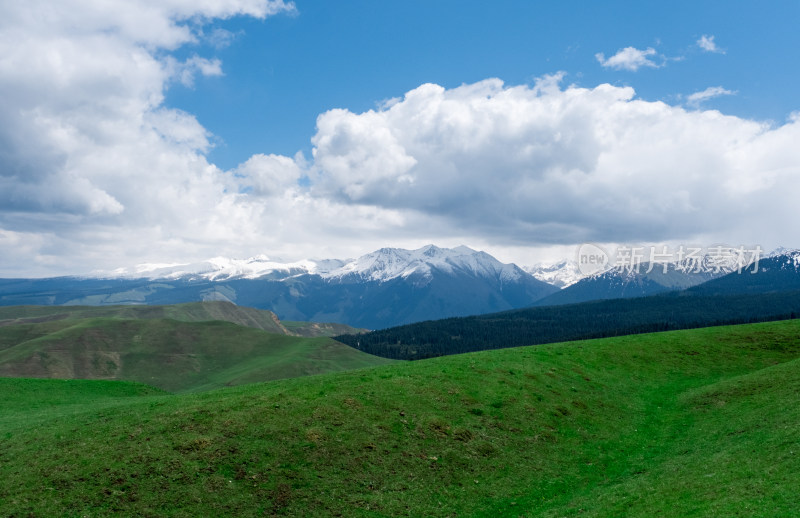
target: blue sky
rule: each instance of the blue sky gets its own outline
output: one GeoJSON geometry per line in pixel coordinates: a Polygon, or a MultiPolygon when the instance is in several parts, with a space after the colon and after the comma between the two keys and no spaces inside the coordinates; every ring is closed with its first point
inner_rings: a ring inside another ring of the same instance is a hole
{"type": "Polygon", "coordinates": [[[233,37],[226,48],[214,48],[213,44],[187,46],[180,51],[185,55],[197,54],[222,59],[224,76],[199,79],[192,88],[172,87],[166,103],[194,114],[219,139],[208,157],[222,167],[234,167],[254,153],[269,152],[291,155],[300,150],[308,154],[317,115],[334,107],[359,112],[375,108],[381,100],[398,96],[429,81],[450,88],[496,76],[508,84],[532,83],[539,76],[565,70],[567,82],[590,87],[602,83],[633,86],[640,98],[679,104],[684,96],[719,85],[737,94],[709,100],[705,106],[743,117],[780,122],[800,107],[796,93],[798,78],[796,50],[800,45],[796,22],[800,17],[799,2],[778,2],[765,5],[752,2],[533,2],[514,0],[480,1],[296,1],[297,14],[276,16],[265,20],[239,17],[214,23],[204,31],[225,30],[233,37]],[[662,68],[642,68],[635,72],[603,68],[594,56],[600,51],[609,56],[628,45],[640,49],[652,48],[668,59],[662,68]],[[696,41],[708,34],[725,53],[703,52],[696,41]]]}
{"type": "Polygon", "coordinates": [[[263,254],[282,260],[355,257],[381,247],[470,246],[522,265],[571,256],[584,242],[602,245],[800,246],[795,209],[800,190],[800,101],[797,95],[800,2],[607,2],[459,1],[185,0],[30,0],[0,3],[0,277],[79,274],[140,264],[194,262],[217,256],[244,258],[263,254]]]}

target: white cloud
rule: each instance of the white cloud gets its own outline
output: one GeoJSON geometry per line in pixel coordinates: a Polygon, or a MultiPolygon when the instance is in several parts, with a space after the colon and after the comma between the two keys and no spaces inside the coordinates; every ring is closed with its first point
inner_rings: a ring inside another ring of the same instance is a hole
{"type": "Polygon", "coordinates": [[[209,59],[200,57],[195,55],[183,62],[178,62],[172,58],[167,61],[169,70],[171,75],[176,78],[186,87],[193,87],[197,72],[206,77],[218,77],[223,75],[222,64],[219,59],[209,59]]]}
{"type": "Polygon", "coordinates": [[[237,168],[235,172],[238,177],[243,179],[243,187],[245,191],[259,196],[284,195],[299,187],[298,182],[305,173],[301,166],[292,158],[273,154],[267,155],[259,154],[253,156],[237,168]]]}
{"type": "Polygon", "coordinates": [[[726,89],[720,86],[709,87],[702,91],[693,93],[687,97],[687,103],[691,106],[697,107],[703,102],[716,97],[736,94],[736,92],[726,89]]]}
{"type": "MultiPolygon", "coordinates": [[[[116,235],[118,251],[107,257],[123,258],[137,239],[195,240],[221,219],[213,213],[225,210],[239,195],[231,177],[206,161],[205,154],[210,146],[208,133],[191,114],[163,107],[164,91],[173,80],[190,83],[196,75],[221,75],[221,64],[217,59],[195,56],[178,66],[168,52],[195,39],[204,21],[238,15],[262,17],[294,9],[293,4],[267,0],[173,0],[116,2],[28,0],[1,4],[0,11],[0,153],[0,230],[7,235],[41,235],[40,247],[63,251],[62,267],[69,271],[68,250],[78,257],[102,246],[103,236],[116,235]],[[70,239],[80,242],[80,247],[69,247],[70,239]]],[[[52,254],[38,253],[22,267],[33,269],[52,254]]]]}
{"type": "Polygon", "coordinates": [[[205,36],[205,40],[216,49],[223,49],[229,47],[236,38],[242,34],[240,33],[234,33],[225,29],[219,28],[215,28],[211,33],[205,36]]]}
{"type": "Polygon", "coordinates": [[[656,50],[652,48],[642,50],[631,47],[627,47],[620,50],[614,55],[606,59],[604,53],[598,53],[594,56],[603,67],[618,70],[636,71],[642,67],[648,67],[657,68],[661,66],[651,59],[658,56],[656,50]]]}
{"type": "MultiPolygon", "coordinates": [[[[451,89],[425,84],[366,113],[334,109],[319,115],[311,159],[258,153],[231,171],[223,171],[207,160],[211,136],[192,114],[164,107],[164,91],[182,80],[183,69],[170,56],[171,51],[198,38],[204,21],[238,15],[264,16],[293,9],[291,4],[261,0],[144,0],[121,3],[29,0],[0,6],[0,228],[0,276],[78,273],[148,262],[184,262],[218,256],[348,257],[387,245],[417,248],[431,241],[446,247],[463,243],[518,254],[540,245],[559,247],[584,241],[617,242],[711,238],[721,242],[757,242],[773,234],[800,241],[800,232],[773,223],[784,220],[800,194],[800,117],[774,127],[712,111],[694,110],[636,99],[634,89],[604,85],[592,88],[562,87],[563,72],[543,77],[533,85],[507,86],[495,78],[451,89]]],[[[223,64],[206,55],[183,63],[193,77],[221,74],[223,64]]],[[[649,49],[642,52],[646,61],[656,59],[649,49]]]]}
{"type": "Polygon", "coordinates": [[[698,39],[696,43],[699,47],[705,51],[709,52],[725,54],[725,51],[716,45],[714,36],[703,35],[698,39]]]}
{"type": "Polygon", "coordinates": [[[358,114],[336,109],[320,115],[314,142],[315,173],[312,194],[347,204],[382,207],[408,214],[424,214],[428,219],[424,231],[459,232],[490,239],[499,246],[578,243],[585,240],[608,241],[686,239],[700,235],[763,237],[757,229],[780,217],[781,201],[800,194],[800,152],[786,140],[790,134],[800,137],[800,125],[795,120],[777,128],[711,111],[690,112],[664,103],[636,100],[633,89],[601,85],[590,89],[571,86],[565,89],[520,86],[508,87],[493,79],[448,90],[436,85],[422,85],[385,109],[358,114]],[[763,148],[769,147],[775,154],[768,160],[763,148]]]}

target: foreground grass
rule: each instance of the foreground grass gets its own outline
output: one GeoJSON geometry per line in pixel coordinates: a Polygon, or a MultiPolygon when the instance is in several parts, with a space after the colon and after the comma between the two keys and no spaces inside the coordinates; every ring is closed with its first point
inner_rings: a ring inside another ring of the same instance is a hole
{"type": "MultiPolygon", "coordinates": [[[[178,396],[153,394],[87,398],[82,411],[59,412],[52,418],[36,413],[35,426],[24,428],[26,390],[42,392],[37,381],[24,381],[14,397],[21,403],[0,408],[17,419],[0,420],[0,509],[5,515],[100,516],[123,513],[144,516],[623,516],[790,516],[800,514],[795,488],[800,487],[800,321],[694,330],[493,351],[178,396]]],[[[126,386],[114,390],[128,394],[141,388],[126,386]]],[[[62,402],[83,397],[65,395],[62,402]]]]}

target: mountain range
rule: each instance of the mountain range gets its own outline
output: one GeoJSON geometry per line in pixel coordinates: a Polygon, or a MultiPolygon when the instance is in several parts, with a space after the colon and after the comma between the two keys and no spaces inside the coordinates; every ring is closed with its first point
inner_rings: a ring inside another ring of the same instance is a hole
{"type": "MultiPolygon", "coordinates": [[[[740,274],[752,273],[755,267],[761,272],[776,270],[778,263],[793,264],[800,251],[781,247],[767,254],[750,257],[741,255],[736,249],[715,247],[700,254],[670,262],[626,264],[614,265],[592,274],[582,274],[578,262],[571,260],[564,260],[557,263],[546,263],[524,268],[539,279],[563,288],[559,291],[534,302],[533,305],[540,306],[577,303],[595,300],[641,297],[704,286],[708,283],[716,289],[723,290],[722,286],[731,286],[727,291],[733,294],[743,293],[739,287],[755,283],[755,279],[768,284],[775,282],[768,276],[751,277],[748,281],[740,274]],[[737,274],[718,284],[710,282],[733,274],[737,274]]],[[[751,292],[764,292],[764,287],[752,286],[751,292]]],[[[795,272],[784,268],[784,275],[795,272]]],[[[698,288],[698,293],[709,288],[698,288]]]]}
{"type": "Polygon", "coordinates": [[[421,321],[481,314],[529,307],[577,303],[587,301],[648,296],[678,290],[695,289],[702,294],[764,292],[768,285],[798,283],[795,268],[799,251],[779,249],[760,261],[765,275],[752,276],[734,259],[723,261],[709,254],[671,263],[614,266],[589,276],[582,273],[577,261],[567,260],[525,268],[503,263],[486,253],[463,246],[450,249],[429,245],[416,250],[384,248],[355,259],[341,260],[335,259],[280,262],[261,255],[247,259],[215,258],[197,263],[173,264],[147,264],[81,277],[65,277],[45,279],[0,279],[0,305],[103,305],[136,304],[160,305],[199,301],[223,301],[275,312],[280,319],[294,321],[335,322],[368,329],[379,329],[421,321]]]}
{"type": "MultiPolygon", "coordinates": [[[[672,262],[655,263],[645,262],[634,264],[620,264],[590,275],[586,275],[567,285],[560,291],[536,301],[534,305],[543,306],[622,298],[633,298],[686,289],[732,273],[745,270],[747,266],[733,254],[720,256],[707,254],[672,262]]],[[[572,279],[577,266],[575,262],[566,262],[561,269],[549,274],[555,279],[572,279]]]]}
{"type": "Polygon", "coordinates": [[[218,258],[195,264],[152,264],[100,274],[92,277],[68,277],[49,279],[0,279],[0,305],[36,304],[40,305],[170,304],[197,301],[220,300],[275,312],[281,320],[334,322],[372,329],[431,319],[492,312],[524,307],[559,289],[539,280],[515,265],[502,263],[490,255],[464,246],[450,249],[429,245],[416,250],[385,248],[352,260],[310,260],[291,263],[275,262],[264,256],[243,260],[218,258]]]}

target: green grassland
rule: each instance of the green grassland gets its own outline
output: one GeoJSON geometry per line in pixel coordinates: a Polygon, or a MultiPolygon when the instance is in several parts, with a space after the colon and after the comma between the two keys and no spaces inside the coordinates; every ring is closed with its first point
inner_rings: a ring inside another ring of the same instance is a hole
{"type": "Polygon", "coordinates": [[[0,430],[29,429],[38,426],[40,422],[48,422],[75,414],[84,414],[88,411],[95,412],[101,408],[116,406],[130,402],[135,398],[168,394],[163,391],[147,385],[131,382],[84,380],[48,380],[13,378],[0,378],[0,430]]]}
{"type": "Polygon", "coordinates": [[[123,380],[141,382],[172,392],[185,392],[386,364],[392,361],[365,354],[324,336],[342,327],[323,324],[293,323],[291,332],[270,312],[238,307],[229,303],[198,303],[155,307],[54,308],[36,307],[0,308],[0,376],[13,377],[123,380]]]}
{"type": "Polygon", "coordinates": [[[488,516],[800,516],[800,320],[662,333],[489,351],[181,395],[165,394],[121,382],[80,382],[62,393],[53,380],[0,380],[0,392],[13,391],[0,408],[0,514],[15,516],[488,516]]]}

